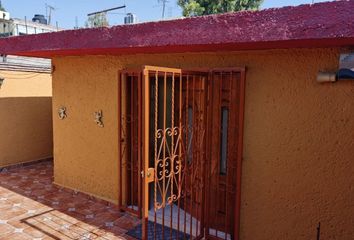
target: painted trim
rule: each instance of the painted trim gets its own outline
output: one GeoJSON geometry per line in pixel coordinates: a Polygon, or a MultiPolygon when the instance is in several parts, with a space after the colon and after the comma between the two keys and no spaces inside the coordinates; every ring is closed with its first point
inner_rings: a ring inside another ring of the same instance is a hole
{"type": "Polygon", "coordinates": [[[37,34],[0,39],[0,53],[25,56],[52,58],[56,56],[109,55],[171,53],[194,52],[207,52],[274,49],[343,47],[354,46],[354,30],[352,18],[352,10],[354,6],[354,1],[334,1],[289,7],[267,9],[259,11],[244,11],[222,14],[137,24],[115,26],[108,28],[94,28],[62,31],[42,34],[37,34]]]}
{"type": "Polygon", "coordinates": [[[241,209],[241,194],[242,172],[243,150],[243,146],[244,128],[244,124],[245,102],[245,95],[246,91],[245,87],[246,79],[246,68],[245,70],[240,72],[241,73],[240,92],[240,101],[239,124],[238,142],[237,169],[237,176],[236,182],[237,186],[236,193],[236,197],[235,218],[234,235],[236,236],[238,240],[240,239],[240,225],[241,217],[240,213],[241,209]]]}

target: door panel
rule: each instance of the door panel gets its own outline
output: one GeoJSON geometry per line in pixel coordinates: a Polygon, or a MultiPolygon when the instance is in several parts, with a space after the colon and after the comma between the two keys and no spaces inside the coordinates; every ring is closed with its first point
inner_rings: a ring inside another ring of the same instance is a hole
{"type": "Polygon", "coordinates": [[[237,177],[238,143],[239,128],[240,90],[239,85],[241,76],[239,72],[229,71],[212,72],[211,90],[211,94],[209,110],[211,114],[211,119],[209,127],[210,146],[209,173],[207,181],[209,188],[207,191],[207,216],[208,221],[207,226],[207,233],[212,237],[223,239],[234,239],[234,232],[235,222],[234,217],[236,205],[236,195],[237,177]]]}
{"type": "Polygon", "coordinates": [[[182,70],[154,67],[147,67],[144,72],[145,82],[148,89],[144,89],[145,94],[149,94],[149,103],[144,111],[148,112],[149,121],[148,126],[145,118],[145,126],[149,128],[144,145],[148,151],[144,158],[145,172],[152,173],[153,177],[145,176],[145,198],[144,202],[145,234],[155,237],[159,234],[168,239],[196,238],[202,235],[202,226],[201,221],[203,213],[203,163],[205,152],[205,123],[206,103],[205,84],[206,76],[195,74],[182,74],[182,70]]]}
{"type": "Polygon", "coordinates": [[[121,161],[120,172],[120,185],[121,189],[120,200],[120,208],[123,210],[128,211],[140,216],[141,214],[141,180],[140,176],[142,160],[141,149],[142,109],[141,104],[142,84],[140,72],[122,72],[120,75],[119,84],[120,104],[119,102],[120,127],[119,131],[120,135],[120,157],[121,161]]]}

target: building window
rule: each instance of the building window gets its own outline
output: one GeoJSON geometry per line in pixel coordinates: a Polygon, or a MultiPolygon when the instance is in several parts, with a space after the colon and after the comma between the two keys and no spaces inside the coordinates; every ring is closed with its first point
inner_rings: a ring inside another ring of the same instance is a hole
{"type": "Polygon", "coordinates": [[[220,150],[220,174],[222,175],[226,175],[227,173],[227,155],[228,135],[228,121],[229,109],[226,107],[222,107],[221,112],[221,123],[220,150]]]}

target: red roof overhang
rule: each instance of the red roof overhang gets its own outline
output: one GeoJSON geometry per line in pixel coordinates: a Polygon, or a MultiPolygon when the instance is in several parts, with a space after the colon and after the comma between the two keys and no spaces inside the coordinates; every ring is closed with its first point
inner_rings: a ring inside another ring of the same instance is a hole
{"type": "Polygon", "coordinates": [[[337,1],[292,7],[288,7],[258,11],[248,11],[183,19],[128,25],[117,26],[109,28],[101,28],[73,30],[0,39],[0,54],[6,54],[50,58],[54,56],[83,55],[111,55],[145,53],[160,53],[216,51],[300,48],[339,47],[354,46],[354,1],[337,1]]]}

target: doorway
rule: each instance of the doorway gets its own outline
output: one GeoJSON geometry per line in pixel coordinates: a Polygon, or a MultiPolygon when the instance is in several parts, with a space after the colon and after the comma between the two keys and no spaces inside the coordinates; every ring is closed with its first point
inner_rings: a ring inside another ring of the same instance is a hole
{"type": "Polygon", "coordinates": [[[208,71],[183,71],[179,69],[145,66],[142,71],[125,71],[120,74],[120,106],[121,122],[120,126],[121,180],[120,204],[122,209],[132,212],[142,217],[143,222],[142,231],[143,239],[200,239],[204,237],[211,239],[237,239],[238,235],[241,167],[244,81],[244,69],[220,69],[208,71]]]}

